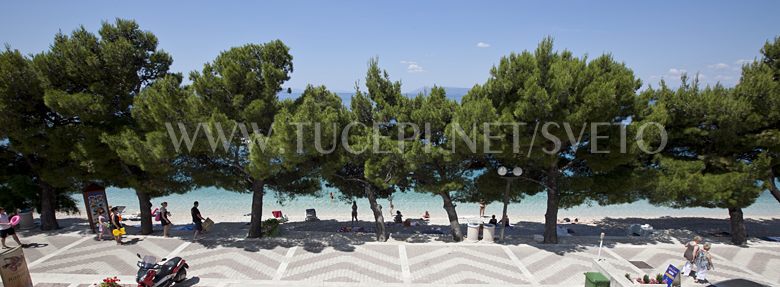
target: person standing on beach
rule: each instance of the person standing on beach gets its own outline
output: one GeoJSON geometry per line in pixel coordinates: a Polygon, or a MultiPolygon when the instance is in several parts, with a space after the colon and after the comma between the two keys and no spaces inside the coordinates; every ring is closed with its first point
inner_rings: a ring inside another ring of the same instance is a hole
{"type": "Polygon", "coordinates": [[[684,258],[687,260],[682,270],[682,274],[686,276],[691,276],[692,267],[694,266],[694,262],[696,258],[696,256],[699,252],[699,245],[702,241],[702,238],[699,236],[695,236],[692,241],[689,242],[685,245],[686,249],[684,253],[684,258]]]}
{"type": "Polygon", "coordinates": [[[15,241],[18,245],[22,246],[20,240],[16,234],[13,226],[11,225],[9,217],[4,208],[0,207],[0,236],[2,243],[2,248],[7,249],[11,249],[6,244],[6,239],[10,234],[15,241]]]}
{"type": "Polygon", "coordinates": [[[479,214],[480,218],[483,218],[485,213],[486,205],[486,204],[483,198],[479,203],[479,214]]]}
{"type": "Polygon", "coordinates": [[[357,219],[358,213],[358,207],[356,203],[356,201],[353,201],[352,207],[351,220],[354,222],[358,221],[358,217],[357,219]]]}
{"type": "Polygon", "coordinates": [[[122,245],[123,243],[121,238],[122,236],[121,232],[119,232],[123,227],[119,213],[117,207],[111,207],[110,212],[110,218],[112,230],[112,234],[117,244],[118,245],[122,245]],[[117,230],[116,234],[113,230],[117,230]]]}
{"type": "Polygon", "coordinates": [[[198,235],[203,232],[203,228],[202,223],[205,219],[202,216],[198,208],[200,202],[196,201],[195,201],[191,210],[192,220],[195,226],[194,227],[194,233],[193,240],[197,240],[198,235]]]}
{"type": "Polygon", "coordinates": [[[711,247],[711,243],[707,242],[702,247],[697,254],[695,261],[697,270],[696,277],[696,283],[705,284],[710,282],[707,279],[707,275],[709,270],[714,270],[714,266],[712,263],[712,258],[710,252],[711,247]]]}
{"type": "Polygon", "coordinates": [[[160,209],[159,209],[161,221],[161,223],[163,226],[163,236],[165,237],[169,237],[169,231],[172,224],[170,220],[169,219],[170,214],[167,210],[168,204],[167,202],[163,202],[160,209]]]}

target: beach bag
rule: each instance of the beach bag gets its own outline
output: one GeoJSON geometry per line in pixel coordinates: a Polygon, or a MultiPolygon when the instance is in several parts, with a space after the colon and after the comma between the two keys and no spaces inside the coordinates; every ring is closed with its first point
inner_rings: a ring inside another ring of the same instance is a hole
{"type": "Polygon", "coordinates": [[[202,228],[204,232],[208,232],[213,228],[214,224],[213,220],[209,219],[211,218],[206,218],[204,222],[202,224],[202,228]]]}
{"type": "Polygon", "coordinates": [[[155,208],[152,212],[153,216],[154,214],[155,221],[161,221],[161,215],[158,208],[155,208]]]}
{"type": "Polygon", "coordinates": [[[688,246],[687,245],[686,250],[684,253],[684,258],[690,262],[693,262],[694,260],[694,251],[695,247],[693,246],[688,246]]]}

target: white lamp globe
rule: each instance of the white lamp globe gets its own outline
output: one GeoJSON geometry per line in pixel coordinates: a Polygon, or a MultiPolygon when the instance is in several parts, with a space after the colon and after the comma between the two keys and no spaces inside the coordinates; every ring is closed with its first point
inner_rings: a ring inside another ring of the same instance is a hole
{"type": "Polygon", "coordinates": [[[523,172],[522,168],[518,167],[514,167],[512,171],[513,175],[517,176],[521,176],[523,173],[523,172]]]}
{"type": "Polygon", "coordinates": [[[508,171],[506,167],[501,166],[501,167],[498,168],[498,173],[500,176],[504,176],[506,175],[508,171]]]}

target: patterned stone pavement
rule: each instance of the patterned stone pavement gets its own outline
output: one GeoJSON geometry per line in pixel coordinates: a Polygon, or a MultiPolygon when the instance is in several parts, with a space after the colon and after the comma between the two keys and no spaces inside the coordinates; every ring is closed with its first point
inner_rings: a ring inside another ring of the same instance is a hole
{"type": "MultiPolygon", "coordinates": [[[[598,247],[569,245],[506,245],[474,243],[367,243],[355,245],[315,245],[282,244],[265,241],[244,241],[232,242],[201,241],[193,243],[184,240],[153,237],[133,237],[128,239],[131,244],[119,247],[110,241],[98,242],[91,237],[72,235],[47,236],[37,235],[25,238],[26,242],[38,243],[24,250],[36,287],[70,287],[87,286],[108,276],[118,276],[124,284],[132,284],[136,270],[136,253],[161,257],[181,256],[190,263],[189,280],[178,286],[373,286],[535,286],[542,287],[565,286],[583,286],[585,272],[592,271],[593,260],[598,257],[598,247]]],[[[711,275],[711,281],[736,278],[745,278],[780,286],[780,244],[767,243],[744,248],[717,244],[712,247],[717,269],[711,275]]],[[[601,256],[619,264],[615,266],[621,272],[635,275],[660,273],[670,264],[680,265],[682,249],[678,244],[657,244],[648,245],[620,244],[603,249],[601,256]],[[641,261],[650,266],[641,270],[628,261],[641,261]]]]}

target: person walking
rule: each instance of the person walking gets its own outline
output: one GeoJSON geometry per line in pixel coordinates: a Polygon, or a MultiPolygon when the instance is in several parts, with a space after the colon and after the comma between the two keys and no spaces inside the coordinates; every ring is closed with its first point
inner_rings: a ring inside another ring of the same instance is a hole
{"type": "Polygon", "coordinates": [[[118,246],[123,244],[122,239],[122,235],[121,231],[123,227],[119,213],[117,207],[112,207],[110,210],[110,219],[112,230],[112,234],[118,246]]]}
{"type": "Polygon", "coordinates": [[[357,222],[358,220],[358,207],[356,201],[353,201],[352,208],[351,219],[353,222],[357,222]]]}
{"type": "Polygon", "coordinates": [[[108,218],[106,218],[106,213],[105,211],[102,207],[97,209],[98,219],[98,231],[99,231],[97,239],[98,241],[102,241],[103,240],[106,229],[110,226],[108,218]]]}
{"type": "Polygon", "coordinates": [[[486,207],[486,204],[483,198],[479,203],[479,214],[480,218],[484,218],[485,211],[486,207]]]}
{"type": "Polygon", "coordinates": [[[684,253],[684,258],[687,260],[682,270],[682,274],[685,276],[694,276],[691,274],[692,268],[694,265],[694,261],[699,251],[699,245],[702,241],[702,238],[699,236],[695,236],[692,241],[685,244],[686,249],[684,253]]]}
{"type": "Polygon", "coordinates": [[[707,275],[710,270],[714,270],[714,266],[712,262],[712,258],[710,252],[711,247],[711,243],[707,242],[700,248],[695,260],[697,270],[696,277],[696,283],[705,284],[710,282],[707,279],[707,275]]]}
{"type": "Polygon", "coordinates": [[[2,248],[7,249],[11,249],[6,244],[6,237],[11,236],[18,245],[23,246],[20,240],[16,234],[15,230],[10,221],[10,219],[4,208],[0,207],[0,236],[2,243],[2,248]]]}
{"type": "Polygon", "coordinates": [[[158,212],[160,212],[161,223],[163,227],[163,237],[169,237],[169,232],[172,224],[169,218],[170,214],[171,213],[167,211],[168,203],[166,202],[162,202],[161,207],[158,212]]]}
{"type": "Polygon", "coordinates": [[[194,229],[194,233],[193,240],[197,240],[199,234],[203,233],[203,228],[202,224],[205,219],[202,216],[198,208],[199,206],[199,202],[195,201],[191,210],[192,220],[195,226],[194,229]]]}

